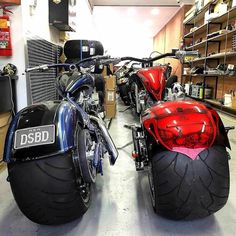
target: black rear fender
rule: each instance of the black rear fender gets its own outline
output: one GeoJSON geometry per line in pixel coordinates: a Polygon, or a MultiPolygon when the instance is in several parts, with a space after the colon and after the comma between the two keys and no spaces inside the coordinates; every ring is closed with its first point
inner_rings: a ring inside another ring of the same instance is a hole
{"type": "Polygon", "coordinates": [[[10,162],[18,160],[24,161],[25,160],[31,160],[67,152],[74,147],[74,134],[78,121],[82,120],[82,119],[75,107],[69,103],[65,101],[50,101],[30,106],[22,110],[15,116],[10,125],[6,138],[4,154],[4,161],[9,163],[10,162]],[[21,129],[31,128],[32,127],[44,126],[47,125],[55,125],[55,142],[51,144],[41,145],[19,149],[15,149],[14,146],[15,131],[21,129]]]}

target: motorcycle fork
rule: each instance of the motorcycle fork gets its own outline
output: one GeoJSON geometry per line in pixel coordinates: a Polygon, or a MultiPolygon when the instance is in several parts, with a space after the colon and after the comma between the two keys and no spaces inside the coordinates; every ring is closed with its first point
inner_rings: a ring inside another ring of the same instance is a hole
{"type": "Polygon", "coordinates": [[[136,169],[137,171],[144,170],[144,167],[148,161],[147,149],[146,144],[145,135],[142,128],[139,126],[132,126],[132,134],[134,147],[134,151],[132,152],[132,156],[135,161],[136,169]]]}

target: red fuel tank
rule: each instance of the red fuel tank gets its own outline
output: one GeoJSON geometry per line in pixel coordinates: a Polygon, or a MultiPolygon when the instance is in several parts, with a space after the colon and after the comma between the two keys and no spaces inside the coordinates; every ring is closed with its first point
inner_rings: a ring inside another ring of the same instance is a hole
{"type": "Polygon", "coordinates": [[[166,67],[162,66],[156,66],[154,67],[147,68],[143,69],[140,69],[137,73],[137,74],[141,79],[143,84],[148,92],[151,93],[154,98],[158,101],[162,100],[162,97],[163,91],[165,88],[165,79],[166,81],[165,75],[166,67]]]}

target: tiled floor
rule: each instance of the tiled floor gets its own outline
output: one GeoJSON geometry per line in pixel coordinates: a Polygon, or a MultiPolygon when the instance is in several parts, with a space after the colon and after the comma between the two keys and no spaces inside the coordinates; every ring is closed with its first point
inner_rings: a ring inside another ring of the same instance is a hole
{"type": "MultiPolygon", "coordinates": [[[[59,226],[43,226],[35,224],[28,220],[19,210],[14,200],[8,183],[6,182],[7,172],[3,171],[0,175],[0,235],[5,236],[18,235],[16,236],[39,235],[51,235],[56,236],[65,235],[88,236],[107,236],[116,235],[128,236],[175,235],[225,235],[227,236],[236,235],[236,133],[236,130],[230,132],[230,139],[233,151],[230,151],[232,158],[230,161],[231,177],[231,190],[229,199],[227,205],[221,210],[214,215],[201,220],[191,221],[171,221],[154,214],[151,204],[146,173],[142,172],[136,172],[133,161],[130,156],[132,145],[120,151],[119,158],[115,166],[110,167],[106,159],[105,164],[104,177],[98,176],[96,186],[94,186],[92,205],[83,218],[67,224],[59,226]]],[[[112,121],[110,132],[118,148],[131,141],[131,135],[130,130],[123,128],[124,123],[134,123],[134,117],[130,111],[123,113],[118,113],[117,118],[112,121]]],[[[236,119],[231,118],[226,116],[222,116],[225,125],[236,125],[236,119]]],[[[124,109],[120,105],[119,110],[124,109]]]]}

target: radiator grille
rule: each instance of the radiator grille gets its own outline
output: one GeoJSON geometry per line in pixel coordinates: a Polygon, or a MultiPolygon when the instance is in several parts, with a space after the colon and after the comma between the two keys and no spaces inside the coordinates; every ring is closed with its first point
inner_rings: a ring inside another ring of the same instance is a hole
{"type": "MultiPolygon", "coordinates": [[[[51,69],[45,72],[30,72],[28,75],[28,84],[27,89],[28,87],[28,103],[31,104],[37,103],[39,102],[58,99],[57,92],[54,83],[55,83],[55,79],[57,75],[57,69],[51,69]]],[[[28,39],[27,42],[28,64],[28,67],[31,67],[43,64],[48,64],[57,63],[59,55],[59,50],[58,46],[47,41],[43,39],[28,39]]]]}

